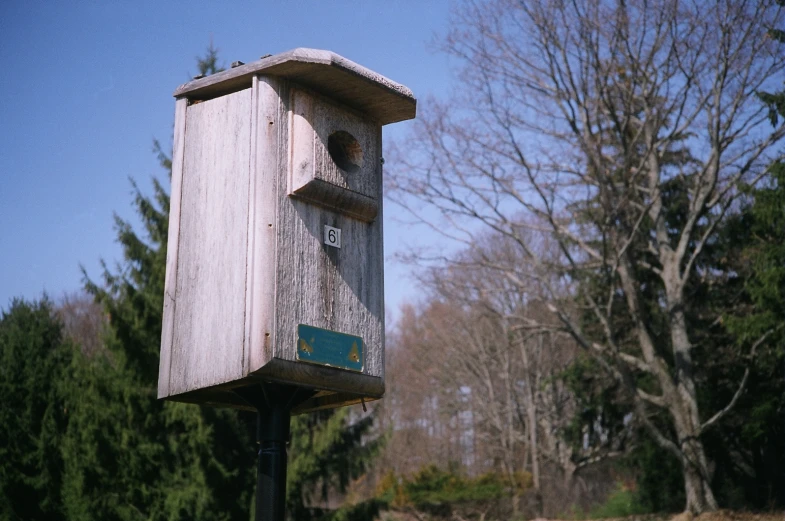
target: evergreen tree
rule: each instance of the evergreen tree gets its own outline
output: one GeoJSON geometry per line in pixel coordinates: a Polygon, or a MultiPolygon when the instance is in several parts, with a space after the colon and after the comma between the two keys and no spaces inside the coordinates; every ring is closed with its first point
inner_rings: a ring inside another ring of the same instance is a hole
{"type": "MultiPolygon", "coordinates": [[[[86,276],[86,287],[104,307],[110,318],[109,355],[75,370],[73,378],[81,382],[86,395],[74,397],[73,412],[66,441],[66,472],[69,484],[65,494],[68,516],[75,519],[247,519],[253,487],[253,442],[247,425],[233,412],[158,401],[156,395],[162,317],[169,206],[169,195],[159,180],[153,179],[153,197],[145,196],[134,183],[134,205],[144,227],[144,234],[137,233],[129,223],[115,216],[118,239],[123,249],[124,260],[114,271],[104,265],[103,284],[95,283],[86,276]]],[[[217,73],[217,50],[211,45],[205,58],[199,61],[200,74],[217,73]]],[[[171,160],[156,141],[153,146],[162,166],[171,176],[171,160]]]]}
{"type": "Polygon", "coordinates": [[[317,412],[292,418],[292,433],[289,454],[289,465],[287,479],[287,515],[292,520],[305,521],[322,518],[329,519],[336,518],[346,520],[372,519],[379,510],[379,503],[373,500],[343,507],[336,512],[330,512],[313,506],[320,500],[326,500],[330,492],[344,492],[352,480],[363,474],[371,460],[378,452],[380,439],[367,440],[373,423],[373,416],[369,415],[352,422],[349,408],[317,412]]]}
{"type": "Polygon", "coordinates": [[[727,384],[730,379],[739,379],[748,372],[746,388],[739,396],[736,411],[725,420],[713,440],[713,451],[718,464],[715,478],[727,501],[727,506],[734,508],[768,508],[785,506],[785,448],[781,442],[785,435],[785,170],[785,164],[778,161],[770,169],[770,176],[763,185],[743,187],[749,199],[748,203],[723,231],[726,241],[735,245],[723,259],[732,275],[731,285],[737,288],[732,307],[723,318],[726,334],[722,362],[706,360],[706,366],[713,385],[709,387],[713,392],[704,399],[729,402],[737,389],[727,384]]]}
{"type": "MultiPolygon", "coordinates": [[[[745,257],[751,260],[752,273],[746,287],[756,311],[730,324],[730,329],[748,344],[754,338],[770,332],[765,344],[758,348],[760,353],[754,360],[750,389],[739,409],[747,412],[741,421],[743,439],[755,462],[756,474],[749,499],[758,507],[785,506],[785,447],[782,442],[785,436],[785,163],[778,161],[771,167],[772,183],[749,191],[755,202],[750,209],[753,222],[750,228],[753,239],[745,250],[745,257]]],[[[785,95],[780,96],[785,104],[785,95]]]]}
{"type": "Polygon", "coordinates": [[[219,64],[219,49],[215,47],[211,38],[211,42],[205,52],[205,55],[201,57],[196,56],[198,72],[197,76],[205,76],[217,73],[223,71],[225,67],[219,64]]]}
{"type": "Polygon", "coordinates": [[[0,394],[4,403],[0,409],[0,519],[62,519],[61,491],[63,486],[62,460],[59,447],[69,412],[63,398],[61,383],[74,351],[63,337],[61,324],[55,319],[51,302],[45,298],[39,302],[13,301],[8,311],[0,314],[0,394]]]}

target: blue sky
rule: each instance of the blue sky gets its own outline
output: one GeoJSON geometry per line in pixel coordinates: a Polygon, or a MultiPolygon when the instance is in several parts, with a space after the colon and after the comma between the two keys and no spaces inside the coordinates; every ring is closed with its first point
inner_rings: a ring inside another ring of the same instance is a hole
{"type": "MultiPolygon", "coordinates": [[[[446,30],[449,1],[361,1],[153,2],[27,2],[8,0],[0,3],[0,251],[0,308],[6,308],[13,297],[37,298],[45,291],[54,298],[81,287],[80,263],[94,279],[99,277],[101,257],[111,264],[121,258],[113,227],[113,213],[138,224],[131,205],[131,176],[149,193],[151,176],[165,178],[151,150],[154,137],[169,145],[174,109],[173,90],[196,72],[195,60],[213,39],[226,66],[234,60],[250,62],[267,53],[274,54],[297,47],[327,48],[411,88],[422,104],[428,96],[445,96],[450,88],[450,65],[446,57],[433,51],[431,41],[446,30]]],[[[391,258],[405,247],[412,230],[394,220],[390,211],[385,214],[386,291],[388,312],[395,312],[402,301],[417,298],[405,268],[391,258]]],[[[407,122],[385,127],[385,142],[404,136],[412,124],[407,122]]]]}

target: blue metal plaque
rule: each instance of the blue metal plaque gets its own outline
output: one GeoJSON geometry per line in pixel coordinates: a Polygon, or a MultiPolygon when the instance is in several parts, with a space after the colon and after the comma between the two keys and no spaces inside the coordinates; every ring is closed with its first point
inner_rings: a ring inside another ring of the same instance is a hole
{"type": "Polygon", "coordinates": [[[301,324],[298,325],[297,360],[322,365],[355,371],[362,371],[364,359],[363,341],[361,337],[346,334],[301,324]]]}

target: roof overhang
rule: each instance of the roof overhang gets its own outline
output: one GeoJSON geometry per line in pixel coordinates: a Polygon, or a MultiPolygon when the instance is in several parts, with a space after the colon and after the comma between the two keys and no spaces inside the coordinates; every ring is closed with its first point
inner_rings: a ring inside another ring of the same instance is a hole
{"type": "Polygon", "coordinates": [[[250,87],[255,75],[269,75],[283,77],[364,113],[382,125],[415,118],[416,100],[410,89],[341,56],[329,51],[305,48],[297,48],[292,50],[265,58],[183,84],[175,90],[174,97],[184,97],[190,100],[206,100],[250,87]]]}

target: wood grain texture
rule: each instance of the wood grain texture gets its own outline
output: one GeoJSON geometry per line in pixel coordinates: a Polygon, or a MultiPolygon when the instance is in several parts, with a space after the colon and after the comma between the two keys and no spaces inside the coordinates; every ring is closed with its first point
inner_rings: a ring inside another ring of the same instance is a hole
{"type": "Polygon", "coordinates": [[[173,143],[170,209],[167,244],[166,272],[161,346],[159,367],[158,398],[170,395],[169,381],[171,362],[172,344],[174,329],[174,318],[176,298],[176,281],[178,261],[178,248],[181,206],[181,195],[183,171],[183,159],[186,127],[187,99],[179,98],[176,102],[173,143]]]}
{"type": "MultiPolygon", "coordinates": [[[[251,376],[237,382],[233,382],[187,392],[168,397],[172,401],[199,404],[218,407],[227,407],[249,411],[255,411],[252,405],[235,393],[236,389],[244,387],[255,386],[262,382],[291,381],[262,376],[251,376]]],[[[353,382],[356,392],[332,391],[319,391],[315,396],[299,405],[293,410],[292,414],[300,414],[317,410],[361,403],[363,399],[367,403],[382,397],[383,387],[381,378],[362,376],[360,380],[353,382]]],[[[285,369],[280,370],[280,365],[293,363],[278,360],[271,369],[275,369],[276,373],[285,377],[290,373],[285,369]]],[[[333,382],[337,379],[330,377],[333,382]]]]}
{"type": "Polygon", "coordinates": [[[244,373],[245,305],[251,115],[251,90],[248,89],[188,107],[187,114],[188,126],[185,142],[182,202],[178,259],[174,346],[171,364],[170,393],[178,393],[240,379],[244,373]]]}
{"type": "Polygon", "coordinates": [[[250,87],[254,76],[261,74],[281,77],[321,93],[343,104],[361,111],[381,125],[415,118],[416,100],[408,88],[337,54],[325,50],[298,48],[181,85],[173,94],[177,97],[185,96],[191,99],[205,100],[250,87]]]}
{"type": "MultiPolygon", "coordinates": [[[[363,373],[373,376],[383,377],[383,350],[384,334],[383,281],[381,275],[383,268],[381,219],[369,223],[283,195],[288,193],[286,176],[280,176],[279,181],[278,240],[277,259],[276,326],[277,336],[274,348],[274,357],[294,362],[296,355],[296,328],[300,323],[362,337],[366,345],[366,357],[363,373]],[[323,244],[324,225],[342,229],[342,246],[339,250],[323,244]]],[[[375,141],[371,154],[378,154],[381,128],[377,124],[374,128],[375,141]]],[[[381,180],[380,161],[371,163],[372,175],[381,180]]],[[[381,201],[381,182],[374,187],[377,200],[381,201]]],[[[351,378],[340,373],[341,378],[351,378]]]]}
{"type": "Polygon", "coordinates": [[[378,167],[381,159],[376,150],[377,132],[378,126],[369,120],[358,117],[355,113],[319,97],[315,103],[312,124],[314,136],[314,177],[374,199],[381,179],[378,175],[378,167]],[[332,158],[328,149],[329,136],[339,132],[346,132],[354,138],[362,152],[362,164],[358,171],[348,172],[340,168],[332,158]]]}
{"type": "Polygon", "coordinates": [[[272,347],[275,341],[275,328],[276,258],[277,246],[276,241],[279,224],[277,213],[278,198],[277,181],[281,171],[287,165],[288,115],[286,107],[281,96],[286,90],[286,82],[277,78],[262,76],[254,80],[253,87],[254,109],[253,155],[251,170],[251,187],[249,212],[248,281],[247,341],[248,361],[245,374],[258,370],[272,359],[272,347]]]}
{"type": "Polygon", "coordinates": [[[268,381],[292,384],[314,389],[325,390],[344,395],[372,397],[379,398],[384,394],[384,383],[381,377],[370,376],[366,374],[344,371],[339,369],[274,358],[270,363],[261,370],[254,374],[255,377],[268,381]]]}
{"type": "Polygon", "coordinates": [[[313,180],[314,174],[314,134],[312,124],[314,110],[313,105],[314,97],[303,95],[301,89],[292,89],[289,102],[289,109],[288,162],[288,189],[287,193],[291,194],[296,192],[313,180]]]}
{"type": "Polygon", "coordinates": [[[332,210],[369,222],[373,221],[378,213],[378,200],[375,192],[381,181],[377,167],[381,159],[377,151],[377,126],[343,107],[339,107],[323,97],[315,95],[298,88],[293,88],[291,93],[290,112],[290,135],[289,194],[332,210]],[[359,160],[351,172],[339,167],[331,155],[328,145],[331,137],[339,134],[352,137],[359,160]]]}
{"type": "Polygon", "coordinates": [[[318,179],[313,179],[292,192],[292,196],[314,205],[320,206],[329,210],[370,223],[377,218],[379,210],[379,201],[352,191],[318,179]]]}
{"type": "MultiPolygon", "coordinates": [[[[264,139],[261,133],[257,139],[258,166],[255,171],[264,200],[257,204],[272,220],[273,227],[255,217],[256,226],[264,225],[274,233],[275,243],[254,248],[253,278],[263,272],[272,280],[262,283],[274,296],[274,304],[267,309],[274,317],[259,317],[265,313],[262,304],[254,309],[249,320],[259,319],[273,328],[269,339],[273,349],[270,355],[252,339],[251,353],[262,350],[261,363],[253,363],[255,374],[274,377],[271,367],[279,367],[282,360],[295,361],[297,325],[302,323],[359,336],[365,340],[367,357],[363,373],[381,378],[383,339],[383,285],[376,284],[383,269],[381,249],[380,223],[367,223],[287,196],[291,132],[287,132],[285,122],[290,121],[291,100],[288,83],[272,77],[260,76],[258,80],[258,100],[268,99],[270,109],[259,117],[259,133],[263,126],[272,132],[264,139]],[[324,224],[343,229],[343,246],[339,249],[323,245],[324,224]]],[[[309,384],[318,388],[333,388],[329,381],[341,382],[335,390],[351,389],[352,374],[338,369],[316,367],[294,362],[287,370],[287,377],[300,384],[309,384]]],[[[374,125],[372,156],[379,154],[381,128],[374,125]]],[[[369,175],[380,180],[381,166],[377,161],[369,175]]],[[[312,130],[306,149],[325,145],[315,142],[312,130]]],[[[373,196],[381,198],[381,184],[377,182],[373,196]]],[[[269,302],[270,293],[263,293],[262,302],[269,302]]]]}
{"type": "Polygon", "coordinates": [[[253,77],[251,88],[186,106],[184,97],[178,104],[173,177],[173,200],[180,198],[170,243],[159,393],[170,400],[245,408],[233,390],[263,381],[286,383],[321,391],[298,408],[298,413],[382,397],[384,390],[384,332],[381,153],[381,125],[277,75],[253,77]],[[296,361],[298,323],[363,337],[365,355],[362,373],[296,361]],[[329,153],[328,138],[336,130],[352,134],[363,149],[363,163],[350,173],[337,167],[329,153]],[[307,159],[308,189],[294,198],[289,195],[293,159],[298,153],[307,159]],[[292,89],[308,93],[302,138],[293,141],[292,89]],[[341,249],[324,245],[324,225],[342,230],[341,249]]]}
{"type": "Polygon", "coordinates": [[[380,222],[367,223],[323,209],[299,200],[289,199],[289,204],[282,205],[278,213],[284,216],[280,223],[286,225],[279,233],[276,308],[276,326],[277,334],[274,356],[288,360],[295,360],[296,348],[296,326],[300,323],[362,337],[366,346],[365,373],[381,377],[380,355],[383,338],[383,289],[378,282],[382,264],[380,244],[381,238],[376,232],[380,222]],[[338,249],[323,244],[324,225],[342,229],[342,247],[338,249]]]}
{"type": "Polygon", "coordinates": [[[380,267],[378,274],[373,283],[381,288],[380,309],[379,315],[381,332],[378,350],[376,354],[378,366],[377,370],[382,379],[382,387],[380,397],[384,394],[384,380],[386,361],[386,339],[384,286],[385,282],[384,277],[384,244],[383,237],[384,233],[383,228],[383,192],[384,188],[383,177],[383,163],[381,160],[383,151],[382,138],[382,127],[380,126],[375,130],[377,131],[376,148],[377,155],[380,159],[377,165],[379,182],[376,188],[377,192],[377,199],[379,202],[379,213],[377,221],[378,225],[378,235],[379,239],[377,256],[378,255],[380,267]]]}

